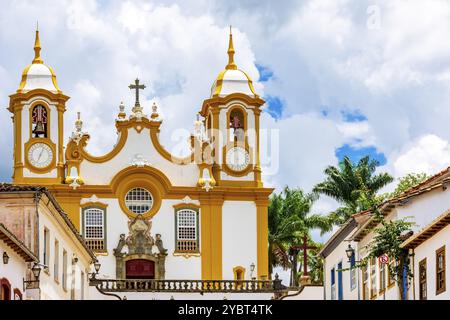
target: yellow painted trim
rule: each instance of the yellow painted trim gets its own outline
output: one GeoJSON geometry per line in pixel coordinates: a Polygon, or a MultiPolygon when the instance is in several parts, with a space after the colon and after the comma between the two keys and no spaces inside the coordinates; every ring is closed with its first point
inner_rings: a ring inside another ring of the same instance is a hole
{"type": "Polygon", "coordinates": [[[98,207],[102,209],[107,209],[108,205],[108,204],[103,203],[96,201],[98,202],[88,202],[81,204],[80,205],[80,209],[86,208],[89,207],[98,207]]]}
{"type": "Polygon", "coordinates": [[[158,211],[161,205],[161,201],[172,187],[170,181],[162,172],[155,168],[151,167],[127,167],[115,175],[111,181],[110,187],[112,191],[119,200],[119,204],[124,213],[133,218],[137,216],[125,206],[125,196],[128,191],[136,187],[141,187],[146,189],[153,195],[153,206],[148,212],[142,215],[146,218],[154,216],[158,211]]]}
{"type": "Polygon", "coordinates": [[[173,254],[174,257],[182,257],[186,259],[188,259],[192,257],[201,257],[201,256],[200,252],[190,252],[192,253],[180,252],[174,251],[173,254]]]}
{"type": "Polygon", "coordinates": [[[21,92],[25,86],[26,85],[27,75],[29,70],[32,65],[33,64],[30,64],[23,70],[22,75],[21,81],[18,89],[17,92],[21,92]]]}
{"type": "Polygon", "coordinates": [[[162,196],[161,191],[155,184],[148,181],[146,175],[137,175],[131,176],[120,184],[117,193],[119,204],[122,210],[125,214],[131,218],[134,218],[138,215],[128,209],[125,203],[125,197],[128,192],[134,188],[142,188],[146,190],[151,193],[153,200],[152,206],[149,211],[141,215],[145,218],[150,218],[154,216],[159,210],[161,206],[161,202],[162,196]]]}
{"type": "Polygon", "coordinates": [[[152,142],[155,148],[161,156],[167,160],[177,164],[182,165],[193,163],[194,159],[194,153],[184,158],[180,158],[172,155],[160,144],[158,136],[160,123],[162,122],[149,121],[148,119],[144,118],[138,121],[134,118],[130,120],[116,122],[116,126],[119,133],[119,140],[113,149],[108,153],[102,156],[93,156],[88,153],[85,148],[90,137],[88,134],[83,135],[78,145],[73,141],[69,141],[66,148],[66,160],[77,160],[81,161],[86,160],[93,163],[103,163],[111,160],[122,150],[128,138],[128,130],[133,127],[139,134],[145,128],[149,129],[151,142],[152,142]]]}
{"type": "Polygon", "coordinates": [[[269,200],[267,199],[263,199],[255,201],[257,208],[257,273],[258,279],[268,279],[269,275],[269,271],[268,269],[269,265],[268,256],[268,208],[269,200]]]}
{"type": "Polygon", "coordinates": [[[200,209],[201,207],[201,206],[194,203],[180,203],[173,205],[173,207],[176,210],[184,208],[191,209],[200,209]]]}

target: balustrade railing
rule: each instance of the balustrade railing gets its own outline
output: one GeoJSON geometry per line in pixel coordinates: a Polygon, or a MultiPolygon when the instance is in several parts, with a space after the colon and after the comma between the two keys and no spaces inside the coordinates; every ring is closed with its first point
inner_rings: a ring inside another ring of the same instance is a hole
{"type": "Polygon", "coordinates": [[[104,292],[195,292],[199,293],[216,292],[255,293],[268,292],[275,292],[283,290],[285,287],[281,284],[281,280],[277,279],[273,280],[168,280],[142,279],[90,279],[90,285],[95,286],[100,290],[104,292]]]}

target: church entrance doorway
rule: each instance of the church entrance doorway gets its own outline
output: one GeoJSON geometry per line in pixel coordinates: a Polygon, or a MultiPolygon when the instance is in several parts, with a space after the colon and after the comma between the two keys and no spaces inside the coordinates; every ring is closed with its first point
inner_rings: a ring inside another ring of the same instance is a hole
{"type": "Polygon", "coordinates": [[[155,262],[150,260],[142,259],[134,259],[132,260],[126,261],[126,279],[155,279],[155,262]]]}

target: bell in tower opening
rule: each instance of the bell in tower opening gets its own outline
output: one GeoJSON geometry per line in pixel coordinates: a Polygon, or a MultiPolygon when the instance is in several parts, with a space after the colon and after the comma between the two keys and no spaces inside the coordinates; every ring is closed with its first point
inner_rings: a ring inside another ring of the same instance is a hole
{"type": "Polygon", "coordinates": [[[245,136],[244,119],[242,112],[239,110],[233,110],[230,115],[230,128],[233,128],[233,136],[235,137],[231,138],[235,141],[243,141],[245,136]]]}
{"type": "Polygon", "coordinates": [[[47,138],[47,111],[45,107],[41,105],[37,105],[37,106],[33,108],[32,115],[32,129],[33,137],[36,138],[41,138],[39,137],[47,138]]]}

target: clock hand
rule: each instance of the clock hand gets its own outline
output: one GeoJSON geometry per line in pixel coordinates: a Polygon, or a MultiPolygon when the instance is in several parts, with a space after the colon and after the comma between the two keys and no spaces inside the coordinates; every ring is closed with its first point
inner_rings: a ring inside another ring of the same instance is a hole
{"type": "Polygon", "coordinates": [[[45,148],[41,148],[41,151],[38,157],[37,161],[38,163],[43,153],[44,149],[45,148]]]}

